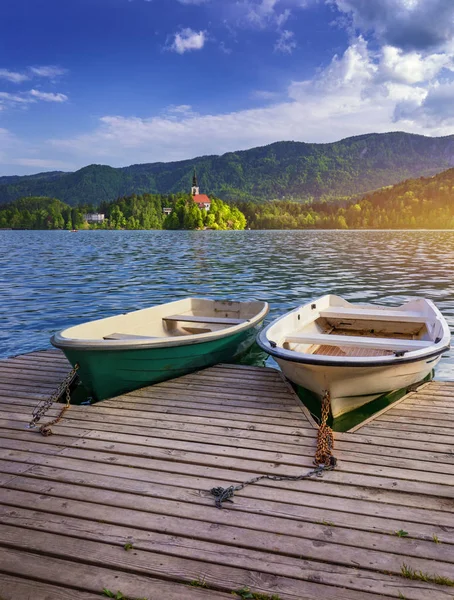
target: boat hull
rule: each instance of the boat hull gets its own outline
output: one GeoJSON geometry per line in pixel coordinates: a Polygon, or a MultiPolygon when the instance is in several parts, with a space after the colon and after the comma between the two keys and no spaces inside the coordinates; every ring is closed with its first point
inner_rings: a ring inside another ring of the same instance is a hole
{"type": "Polygon", "coordinates": [[[221,362],[232,362],[237,360],[249,350],[255,340],[260,324],[253,327],[224,337],[198,343],[151,348],[113,349],[63,348],[64,353],[73,366],[77,363],[79,367],[78,374],[90,396],[96,401],[119,395],[146,386],[185,375],[221,362]]]}
{"type": "Polygon", "coordinates": [[[334,418],[359,408],[383,395],[402,390],[425,379],[437,365],[442,355],[450,346],[450,332],[447,322],[434,304],[429,299],[415,298],[397,307],[369,304],[353,304],[336,295],[328,294],[296,308],[272,322],[258,335],[257,344],[275,359],[288,379],[297,385],[310,391],[321,398],[326,391],[330,394],[332,413],[334,418]]]}
{"type": "Polygon", "coordinates": [[[321,398],[325,392],[329,392],[333,417],[336,418],[362,406],[384,394],[405,388],[421,381],[429,375],[438,363],[441,356],[434,358],[425,358],[419,361],[381,366],[354,367],[317,365],[289,361],[275,358],[286,377],[294,383],[313,392],[321,398]]]}

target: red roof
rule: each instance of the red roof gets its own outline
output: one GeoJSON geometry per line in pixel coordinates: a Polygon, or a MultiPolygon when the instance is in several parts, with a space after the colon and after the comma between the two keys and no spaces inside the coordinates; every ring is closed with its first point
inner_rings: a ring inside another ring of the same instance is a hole
{"type": "Polygon", "coordinates": [[[211,204],[211,201],[207,195],[203,194],[193,195],[193,201],[198,204],[205,204],[203,203],[211,204]]]}

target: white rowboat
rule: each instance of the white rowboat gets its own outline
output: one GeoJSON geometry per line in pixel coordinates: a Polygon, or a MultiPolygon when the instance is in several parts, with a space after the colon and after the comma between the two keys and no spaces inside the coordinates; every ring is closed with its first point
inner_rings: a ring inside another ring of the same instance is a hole
{"type": "Polygon", "coordinates": [[[257,340],[259,346],[275,359],[288,379],[320,396],[326,392],[330,394],[332,412],[334,418],[351,411],[389,392],[402,389],[421,381],[432,371],[450,345],[450,331],[444,317],[430,300],[416,299],[397,307],[352,304],[338,296],[326,295],[294,310],[279,318],[259,333],[257,340]]]}

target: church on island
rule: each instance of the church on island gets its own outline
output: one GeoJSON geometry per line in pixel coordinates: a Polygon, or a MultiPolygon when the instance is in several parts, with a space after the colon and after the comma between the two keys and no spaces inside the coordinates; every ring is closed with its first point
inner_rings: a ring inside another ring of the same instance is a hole
{"type": "Polygon", "coordinates": [[[211,200],[207,195],[199,193],[199,189],[198,185],[196,171],[194,167],[193,181],[191,190],[192,200],[197,204],[200,209],[205,209],[207,212],[210,208],[211,204],[211,200]]]}
{"type": "MultiPolygon", "coordinates": [[[[199,189],[195,167],[194,169],[193,178],[191,191],[191,195],[193,200],[201,210],[210,211],[211,201],[207,195],[199,193],[199,189]]],[[[170,207],[164,207],[163,212],[166,216],[171,214],[174,208],[170,207]]]]}

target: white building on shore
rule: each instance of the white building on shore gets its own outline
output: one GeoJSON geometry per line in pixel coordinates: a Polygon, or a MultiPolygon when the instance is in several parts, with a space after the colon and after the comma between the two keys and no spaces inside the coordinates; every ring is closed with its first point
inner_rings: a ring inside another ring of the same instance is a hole
{"type": "Polygon", "coordinates": [[[103,223],[105,219],[105,215],[104,214],[94,213],[87,213],[89,214],[84,214],[84,221],[88,222],[89,223],[103,223]]]}

